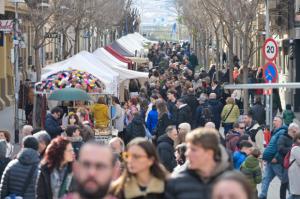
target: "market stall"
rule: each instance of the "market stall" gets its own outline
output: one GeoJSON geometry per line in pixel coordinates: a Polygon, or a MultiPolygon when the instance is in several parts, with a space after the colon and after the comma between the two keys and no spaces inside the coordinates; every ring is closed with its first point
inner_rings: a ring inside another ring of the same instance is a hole
{"type": "MultiPolygon", "coordinates": [[[[62,62],[47,66],[43,71],[42,81],[35,84],[35,98],[36,104],[34,113],[38,113],[34,117],[38,124],[35,124],[36,127],[44,127],[45,116],[48,108],[53,103],[56,105],[67,106],[68,113],[71,109],[76,110],[77,107],[75,101],[80,101],[88,107],[92,107],[92,104],[96,102],[99,96],[104,96],[109,107],[111,107],[111,97],[118,94],[119,74],[99,61],[91,54],[87,52],[82,52],[62,62]],[[90,100],[86,98],[77,98],[81,92],[81,97],[85,94],[88,95],[90,100]],[[73,100],[73,104],[65,103],[73,100]],[[76,98],[69,98],[74,96],[76,98]]],[[[111,124],[107,127],[99,128],[98,127],[94,129],[96,141],[103,142],[112,136],[118,134],[111,124]]]]}

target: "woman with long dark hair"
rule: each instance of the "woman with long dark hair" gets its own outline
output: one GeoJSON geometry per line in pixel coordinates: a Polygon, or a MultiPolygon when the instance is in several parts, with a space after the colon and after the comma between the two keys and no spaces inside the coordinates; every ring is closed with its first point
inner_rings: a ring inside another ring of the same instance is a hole
{"type": "Polygon", "coordinates": [[[70,141],[66,137],[59,136],[51,141],[49,145],[46,150],[44,159],[41,162],[40,173],[39,171],[37,190],[37,199],[58,199],[62,197],[67,193],[68,193],[72,178],[72,163],[74,159],[74,153],[72,145],[70,141]]]}
{"type": "Polygon", "coordinates": [[[164,195],[165,186],[166,174],[162,166],[160,165],[157,153],[153,144],[149,142],[144,138],[136,138],[130,142],[127,146],[126,152],[123,153],[123,158],[126,163],[126,167],[123,173],[120,178],[113,183],[111,193],[115,196],[120,199],[162,199],[164,195]]]}

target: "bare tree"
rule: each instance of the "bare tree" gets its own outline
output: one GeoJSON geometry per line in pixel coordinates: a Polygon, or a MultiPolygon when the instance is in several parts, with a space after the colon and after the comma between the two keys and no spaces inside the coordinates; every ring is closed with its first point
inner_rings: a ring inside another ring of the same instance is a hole
{"type": "Polygon", "coordinates": [[[37,77],[37,81],[40,81],[41,77],[41,72],[40,49],[44,46],[55,41],[54,39],[45,37],[48,36],[55,32],[57,28],[57,24],[55,23],[54,18],[59,13],[57,12],[60,8],[63,3],[63,0],[53,0],[48,3],[44,3],[40,0],[27,0],[26,3],[29,10],[28,15],[24,18],[29,21],[32,25],[34,34],[33,45],[34,52],[35,58],[35,64],[37,77]]]}

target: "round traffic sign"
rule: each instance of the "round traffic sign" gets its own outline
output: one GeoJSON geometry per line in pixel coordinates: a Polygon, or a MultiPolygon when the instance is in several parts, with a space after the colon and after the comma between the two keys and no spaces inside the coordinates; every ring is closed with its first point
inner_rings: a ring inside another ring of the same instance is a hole
{"type": "Polygon", "coordinates": [[[267,83],[271,81],[272,83],[276,83],[278,78],[278,72],[275,64],[271,62],[270,62],[266,64],[265,65],[263,69],[263,76],[265,80],[266,83],[267,81],[267,83]]]}
{"type": "Polygon", "coordinates": [[[274,39],[270,38],[268,38],[265,42],[263,46],[263,54],[265,58],[266,59],[270,61],[272,61],[277,57],[278,53],[278,47],[277,43],[274,39]]]}

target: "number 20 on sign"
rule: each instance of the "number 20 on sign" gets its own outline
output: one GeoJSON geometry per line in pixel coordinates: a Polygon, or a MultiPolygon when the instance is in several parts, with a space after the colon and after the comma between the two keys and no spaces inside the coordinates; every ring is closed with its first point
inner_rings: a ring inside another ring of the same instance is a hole
{"type": "Polygon", "coordinates": [[[278,54],[278,47],[277,43],[274,39],[270,38],[269,38],[265,41],[262,51],[263,49],[263,54],[266,60],[271,61],[275,60],[278,54]]]}

